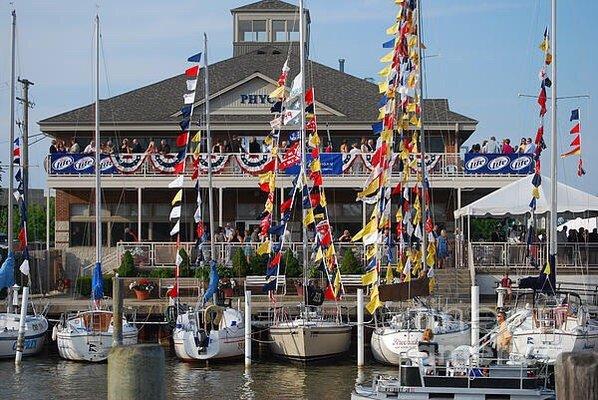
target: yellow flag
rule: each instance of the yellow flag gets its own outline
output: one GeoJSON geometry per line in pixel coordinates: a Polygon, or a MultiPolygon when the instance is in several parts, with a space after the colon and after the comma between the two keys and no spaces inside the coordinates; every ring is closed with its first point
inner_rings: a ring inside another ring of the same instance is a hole
{"type": "Polygon", "coordinates": [[[200,146],[199,142],[195,147],[194,152],[193,151],[194,156],[199,156],[201,152],[200,146]]]}
{"type": "Polygon", "coordinates": [[[382,304],[379,298],[378,286],[375,286],[372,290],[370,296],[370,300],[366,306],[367,311],[371,314],[375,314],[374,313],[378,308],[382,306],[382,304]]]}
{"type": "Polygon", "coordinates": [[[273,140],[271,136],[266,136],[263,141],[265,145],[270,146],[273,142],[273,140]]]}
{"type": "Polygon", "coordinates": [[[317,159],[313,159],[310,165],[310,168],[312,172],[317,172],[321,170],[321,165],[320,160],[318,157],[317,159]]]}
{"type": "Polygon", "coordinates": [[[191,142],[198,143],[201,141],[201,131],[199,131],[193,136],[192,140],[193,141],[191,142]]]}
{"type": "Polygon", "coordinates": [[[323,190],[323,188],[320,194],[320,204],[322,207],[326,207],[327,206],[327,202],[325,194],[323,190]]]}
{"type": "Polygon", "coordinates": [[[373,268],[373,269],[369,271],[362,275],[362,284],[365,285],[370,285],[376,282],[378,278],[378,275],[377,268],[373,268]]]}
{"type": "Polygon", "coordinates": [[[334,280],[334,291],[335,297],[339,297],[340,292],[342,287],[341,276],[340,271],[337,267],[337,269],[334,280]]]}
{"type": "Polygon", "coordinates": [[[171,205],[173,206],[178,203],[182,201],[183,190],[181,188],[175,195],[172,200],[171,205]]]}
{"type": "Polygon", "coordinates": [[[409,47],[415,47],[417,44],[418,40],[416,35],[410,35],[407,41],[409,47]]]}
{"type": "Polygon", "coordinates": [[[546,275],[550,275],[551,273],[551,267],[549,262],[547,260],[544,271],[542,272],[546,275]]]}
{"type": "Polygon", "coordinates": [[[313,148],[318,147],[320,143],[320,139],[318,134],[316,133],[318,132],[313,132],[315,133],[310,134],[308,140],[308,145],[313,148]]]}
{"type": "Polygon", "coordinates": [[[391,284],[393,281],[394,277],[393,270],[390,264],[387,267],[385,281],[386,284],[391,284]]]}
{"type": "Polygon", "coordinates": [[[279,87],[269,94],[269,98],[274,99],[276,99],[283,98],[285,93],[285,87],[283,86],[279,86],[279,87]]]}
{"type": "Polygon", "coordinates": [[[392,136],[393,133],[392,130],[384,130],[381,134],[381,138],[383,141],[390,142],[390,140],[392,136]]]}
{"type": "Polygon", "coordinates": [[[380,108],[382,109],[379,109],[378,120],[383,120],[385,118],[386,114],[386,112],[384,108],[380,108]]]}
{"type": "Polygon", "coordinates": [[[540,43],[539,48],[542,52],[546,52],[548,49],[549,43],[548,45],[548,41],[546,38],[540,43]]]}
{"type": "Polygon", "coordinates": [[[408,77],[407,82],[407,86],[411,88],[414,88],[416,84],[416,80],[417,76],[415,73],[411,73],[408,77]]]}
{"type": "Polygon", "coordinates": [[[392,66],[388,65],[386,66],[378,72],[379,75],[383,77],[387,77],[390,73],[391,71],[391,67],[392,66]]]}
{"type": "Polygon", "coordinates": [[[258,255],[269,254],[271,251],[271,243],[268,239],[267,241],[261,243],[258,247],[256,251],[256,252],[258,255]]]}
{"type": "Polygon", "coordinates": [[[313,213],[313,209],[310,208],[309,211],[308,209],[303,220],[303,224],[306,226],[311,224],[315,222],[314,214],[313,213]]]}
{"type": "Polygon", "coordinates": [[[273,209],[273,204],[272,202],[268,200],[265,204],[265,211],[269,212],[267,213],[272,213],[273,209]]]}
{"type": "Polygon", "coordinates": [[[375,256],[377,252],[377,244],[373,244],[373,245],[368,246],[365,253],[365,258],[368,260],[375,256]]]}
{"type": "Polygon", "coordinates": [[[408,112],[416,112],[417,108],[417,104],[412,102],[408,104],[407,109],[408,112]]]}
{"type": "Polygon", "coordinates": [[[381,82],[378,84],[379,92],[380,93],[385,93],[388,89],[388,83],[386,82],[381,82]]]}
{"type": "Polygon", "coordinates": [[[431,242],[430,242],[428,246],[428,250],[426,256],[426,263],[429,267],[433,267],[435,264],[436,254],[436,250],[435,243],[431,242]]]}
{"type": "Polygon", "coordinates": [[[352,241],[354,242],[362,238],[363,237],[377,232],[378,226],[378,218],[372,218],[368,224],[361,230],[356,234],[353,236],[352,241]]]}
{"type": "Polygon", "coordinates": [[[429,292],[432,293],[434,292],[436,285],[436,279],[435,277],[431,277],[429,280],[429,292]]]}
{"type": "Polygon", "coordinates": [[[539,188],[537,187],[533,187],[532,192],[532,196],[537,199],[541,198],[540,197],[539,188]]]}
{"type": "Polygon", "coordinates": [[[393,35],[397,32],[399,27],[399,23],[398,22],[387,28],[386,33],[388,35],[393,35]]]}
{"type": "Polygon", "coordinates": [[[334,245],[331,245],[326,251],[326,255],[329,259],[330,258],[336,254],[335,250],[334,245]]]}
{"type": "Polygon", "coordinates": [[[369,185],[360,192],[357,195],[358,198],[363,198],[372,194],[376,192],[379,188],[379,180],[377,176],[369,185]]]}
{"type": "Polygon", "coordinates": [[[260,185],[262,184],[269,183],[271,180],[273,176],[272,170],[267,172],[259,175],[259,181],[260,185]]]}
{"type": "Polygon", "coordinates": [[[317,252],[315,256],[315,260],[316,262],[322,260],[323,257],[323,255],[324,257],[321,246],[320,248],[319,246],[317,252]]]}

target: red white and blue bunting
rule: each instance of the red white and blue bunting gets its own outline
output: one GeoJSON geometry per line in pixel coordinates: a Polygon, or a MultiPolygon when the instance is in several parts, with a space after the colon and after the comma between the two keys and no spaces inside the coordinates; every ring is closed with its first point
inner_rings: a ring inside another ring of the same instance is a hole
{"type": "Polygon", "coordinates": [[[236,161],[239,166],[243,171],[247,173],[256,174],[261,173],[264,167],[272,158],[271,154],[267,153],[263,154],[241,154],[235,155],[236,161]]]}

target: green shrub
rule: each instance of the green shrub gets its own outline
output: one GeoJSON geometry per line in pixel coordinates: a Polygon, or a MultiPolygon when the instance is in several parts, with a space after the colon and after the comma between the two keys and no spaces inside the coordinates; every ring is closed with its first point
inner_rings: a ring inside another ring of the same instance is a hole
{"type": "Polygon", "coordinates": [[[149,275],[152,278],[157,278],[155,279],[164,278],[171,278],[175,276],[175,270],[172,268],[156,268],[151,271],[149,275]]]}
{"type": "Polygon", "coordinates": [[[341,274],[359,274],[363,273],[362,263],[355,255],[351,249],[345,249],[340,266],[341,274]]]}
{"type": "Polygon", "coordinates": [[[207,281],[209,280],[209,276],[210,270],[208,266],[201,266],[197,268],[196,268],[194,272],[194,277],[199,279],[202,281],[207,281]]]}
{"type": "MultiPolygon", "coordinates": [[[[91,288],[92,276],[82,276],[77,278],[76,285],[76,291],[83,297],[91,297],[91,288]]],[[[103,275],[104,296],[112,297],[112,275],[103,275]]]]}
{"type": "Polygon", "coordinates": [[[248,274],[255,275],[265,275],[267,267],[268,259],[268,254],[260,255],[255,254],[250,256],[249,265],[249,269],[248,274]]]}
{"type": "Polygon", "coordinates": [[[289,249],[285,251],[285,252],[282,258],[283,271],[287,278],[292,277],[290,278],[299,277],[302,275],[302,266],[299,261],[294,255],[292,251],[289,249]]]}
{"type": "Polygon", "coordinates": [[[120,267],[117,270],[118,275],[121,277],[137,277],[137,272],[134,264],[134,260],[132,255],[130,251],[126,251],[122,258],[120,267]]]}
{"type": "Polygon", "coordinates": [[[232,256],[232,272],[235,277],[244,277],[247,275],[247,271],[249,266],[244,250],[241,248],[237,248],[234,252],[232,256]]]}
{"type": "Polygon", "coordinates": [[[182,277],[192,277],[193,275],[193,271],[192,271],[189,257],[185,249],[181,248],[179,251],[179,254],[182,260],[180,265],[179,266],[179,276],[182,277]]]}
{"type": "Polygon", "coordinates": [[[217,270],[219,278],[224,278],[222,277],[231,278],[233,277],[233,269],[220,264],[217,266],[217,270]]]}

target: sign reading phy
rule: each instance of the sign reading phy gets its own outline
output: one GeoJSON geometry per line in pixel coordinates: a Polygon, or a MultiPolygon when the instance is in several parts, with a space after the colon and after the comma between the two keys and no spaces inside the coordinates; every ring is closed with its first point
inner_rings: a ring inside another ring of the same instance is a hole
{"type": "Polygon", "coordinates": [[[241,94],[240,96],[241,104],[273,104],[276,102],[269,98],[267,94],[241,94]]]}

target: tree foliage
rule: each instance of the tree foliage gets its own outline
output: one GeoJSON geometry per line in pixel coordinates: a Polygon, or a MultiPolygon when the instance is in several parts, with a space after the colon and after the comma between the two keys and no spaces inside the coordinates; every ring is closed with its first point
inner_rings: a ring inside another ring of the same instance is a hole
{"type": "Polygon", "coordinates": [[[130,251],[126,251],[122,258],[120,267],[117,270],[118,275],[121,277],[136,277],[138,274],[135,266],[133,257],[130,251]]]}
{"type": "Polygon", "coordinates": [[[341,274],[359,274],[363,273],[362,262],[355,256],[354,252],[350,249],[345,249],[340,266],[341,274]]]}

